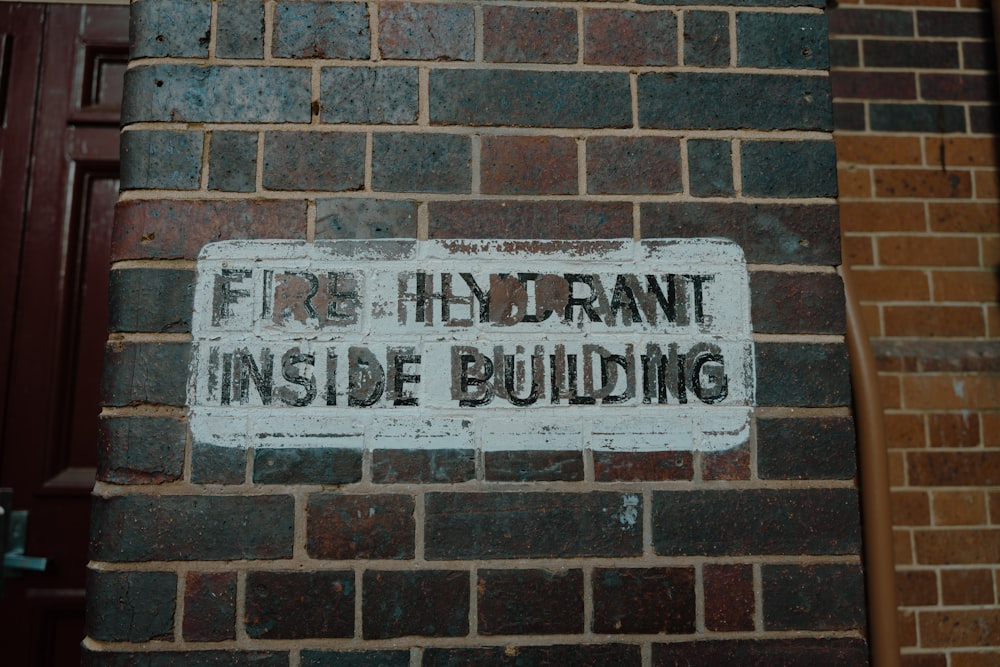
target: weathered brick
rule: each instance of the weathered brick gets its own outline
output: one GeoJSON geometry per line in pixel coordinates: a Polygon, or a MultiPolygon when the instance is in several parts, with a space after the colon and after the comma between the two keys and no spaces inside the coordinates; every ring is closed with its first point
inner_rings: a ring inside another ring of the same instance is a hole
{"type": "Polygon", "coordinates": [[[977,306],[904,306],[888,306],[883,309],[884,331],[886,336],[902,337],[921,336],[980,337],[986,333],[981,307],[977,306]]]}
{"type": "Polygon", "coordinates": [[[710,631],[753,631],[755,627],[755,600],[752,564],[704,564],[703,569],[703,577],[705,616],[705,628],[710,631]]]}
{"type": "Polygon", "coordinates": [[[167,259],[172,258],[195,259],[203,246],[210,242],[222,239],[274,238],[291,238],[306,239],[306,202],[289,200],[269,201],[190,201],[168,200],[135,200],[117,204],[112,244],[112,260],[147,258],[167,259]]]}
{"type": "Polygon", "coordinates": [[[833,105],[833,113],[835,130],[839,131],[860,130],[865,130],[867,123],[865,116],[865,105],[862,103],[847,103],[835,102],[833,105]]]}
{"type": "Polygon", "coordinates": [[[951,565],[968,564],[995,565],[1000,559],[1000,529],[977,527],[966,529],[949,529],[945,530],[935,529],[913,531],[914,550],[917,564],[925,565],[951,565]]]}
{"type": "Polygon", "coordinates": [[[902,37],[909,37],[915,35],[914,17],[912,11],[880,9],[859,9],[851,7],[830,8],[827,12],[830,33],[838,36],[851,35],[872,35],[902,37]]]}
{"type": "Polygon", "coordinates": [[[870,99],[917,100],[917,75],[913,72],[847,71],[839,71],[831,76],[831,83],[833,95],[838,99],[855,99],[866,100],[870,99]]]}
{"type": "Polygon", "coordinates": [[[484,60],[488,62],[549,63],[575,63],[577,59],[577,23],[576,12],[571,9],[534,7],[496,6],[483,6],[483,42],[484,60]]]}
{"type": "Polygon", "coordinates": [[[595,238],[626,238],[632,236],[632,212],[630,204],[617,202],[487,201],[441,201],[428,204],[430,238],[590,239],[595,238]]]}
{"type": "Polygon", "coordinates": [[[287,667],[289,663],[287,651],[278,652],[230,650],[172,651],[111,652],[96,652],[84,647],[83,667],[241,667],[245,666],[260,667],[287,667]]]}
{"type": "Polygon", "coordinates": [[[208,189],[213,191],[252,192],[256,189],[256,178],[258,139],[258,134],[254,132],[224,131],[214,131],[211,136],[210,144],[208,189]]]}
{"type": "Polygon", "coordinates": [[[414,518],[414,501],[411,496],[383,494],[379,495],[348,495],[332,493],[310,494],[306,511],[307,529],[307,553],[313,558],[338,560],[355,559],[411,559],[414,555],[415,525],[414,518]]]}
{"type": "Polygon", "coordinates": [[[156,484],[178,480],[183,473],[184,455],[187,427],[179,420],[163,417],[102,416],[99,423],[97,479],[114,484],[156,484]]]}
{"type": "Polygon", "coordinates": [[[860,527],[857,492],[853,489],[755,489],[749,490],[677,491],[653,492],[653,546],[659,555],[674,556],[698,554],[712,556],[766,554],[854,554],[860,549],[860,527]]]}
{"type": "Polygon", "coordinates": [[[259,484],[347,484],[361,480],[361,450],[338,448],[306,447],[308,448],[295,448],[257,449],[254,454],[253,481],[259,484]]]}
{"type": "Polygon", "coordinates": [[[761,418],[757,419],[757,461],[758,473],[762,479],[852,479],[856,473],[855,434],[853,419],[845,417],[761,418]]]}
{"type": "Polygon", "coordinates": [[[956,198],[971,198],[973,185],[968,172],[954,170],[928,169],[899,169],[878,169],[874,171],[875,192],[880,197],[915,197],[919,192],[925,199],[956,198]]]}
{"type": "Polygon", "coordinates": [[[668,194],[682,191],[680,141],[674,138],[664,137],[592,137],[587,140],[587,189],[590,194],[668,194]]]}
{"type": "Polygon", "coordinates": [[[751,478],[751,459],[749,442],[729,449],[703,453],[701,464],[701,478],[706,481],[727,480],[747,480],[751,478]]]}
{"type": "Polygon", "coordinates": [[[474,58],[475,33],[474,26],[475,17],[473,7],[465,5],[423,4],[404,2],[381,3],[379,10],[379,47],[383,59],[425,60],[447,60],[470,61],[474,58]]]}
{"type": "Polygon", "coordinates": [[[433,559],[494,558],[531,558],[587,556],[637,556],[642,552],[641,498],[635,495],[610,492],[579,493],[429,493],[425,499],[426,557],[433,559]]]}
{"type": "Polygon", "coordinates": [[[839,564],[799,565],[762,565],[761,570],[764,622],[766,630],[844,630],[863,629],[866,625],[864,582],[860,565],[839,564]]]}
{"type": "Polygon", "coordinates": [[[744,67],[799,69],[829,69],[828,41],[826,16],[821,14],[754,12],[740,12],[736,14],[737,64],[744,67]]]}
{"type": "Polygon", "coordinates": [[[960,11],[944,11],[932,10],[920,10],[916,12],[916,21],[918,33],[921,37],[968,37],[986,40],[992,39],[992,24],[988,13],[960,11]]]}
{"type": "Polygon", "coordinates": [[[373,451],[372,472],[372,482],[379,484],[410,483],[455,483],[467,481],[475,478],[475,450],[402,450],[390,449],[373,451]]]}
{"type": "Polygon", "coordinates": [[[264,23],[265,15],[263,0],[217,0],[217,28],[216,57],[223,58],[262,59],[264,42],[264,23]]]}
{"type": "Polygon", "coordinates": [[[930,524],[930,515],[928,493],[921,491],[893,491],[890,495],[890,501],[893,526],[921,525],[925,526],[930,524]]]}
{"type": "Polygon", "coordinates": [[[623,128],[630,126],[632,121],[628,74],[619,72],[564,72],[508,70],[445,70],[431,70],[429,77],[429,100],[430,120],[433,125],[452,125],[531,127],[623,128]]]}
{"type": "Polygon", "coordinates": [[[208,0],[138,0],[130,10],[130,57],[134,59],[146,57],[207,57],[211,31],[210,27],[212,3],[208,0]]]}
{"type": "Polygon", "coordinates": [[[858,67],[860,64],[860,51],[859,49],[861,40],[853,39],[836,39],[837,36],[831,35],[829,46],[830,52],[830,63],[832,68],[839,68],[858,67]]]}
{"type": "Polygon", "coordinates": [[[684,12],[684,63],[689,66],[710,67],[727,67],[730,62],[729,14],[724,12],[695,10],[684,12]]]}
{"type": "Polygon", "coordinates": [[[93,559],[109,561],[274,559],[291,557],[293,548],[293,516],[294,502],[292,496],[163,496],[127,495],[95,499],[92,517],[90,550],[93,559]]]}
{"type": "Polygon", "coordinates": [[[122,190],[139,189],[191,190],[198,189],[200,182],[203,132],[159,131],[134,130],[123,133],[121,140],[121,186],[122,190]]]}
{"type": "Polygon", "coordinates": [[[638,78],[638,97],[639,125],[644,128],[671,129],[689,129],[828,130],[832,128],[829,82],[826,77],[761,74],[745,74],[685,72],[681,73],[641,73],[638,78]],[[725,103],[735,99],[741,100],[739,104],[725,103]]]}
{"type": "Polygon", "coordinates": [[[664,11],[640,12],[608,9],[604,10],[584,10],[584,62],[588,64],[605,65],[662,66],[676,65],[678,61],[677,16],[672,12],[664,11]]]}
{"type": "Polygon", "coordinates": [[[940,42],[924,40],[873,40],[863,40],[864,65],[869,68],[884,67],[896,67],[910,69],[957,69],[959,65],[958,42],[940,42]]]}
{"type": "Polygon", "coordinates": [[[824,407],[849,405],[851,400],[851,389],[849,367],[846,346],[842,344],[765,343],[756,344],[757,398],[758,405],[775,405],[824,407]]]}
{"type": "Polygon", "coordinates": [[[996,77],[994,73],[980,74],[961,74],[919,73],[920,91],[922,98],[928,100],[955,101],[992,101],[997,99],[998,95],[996,77]]]}
{"type": "Polygon", "coordinates": [[[359,198],[345,198],[341,199],[321,199],[316,201],[316,214],[315,239],[351,239],[416,238],[417,203],[411,201],[365,199],[359,198]]]}
{"type": "Polygon", "coordinates": [[[332,123],[409,124],[417,122],[418,73],[416,68],[404,67],[324,67],[320,73],[321,96],[320,118],[323,122],[332,123]]]}
{"type": "Polygon", "coordinates": [[[895,574],[896,582],[897,601],[900,606],[933,606],[938,604],[937,577],[936,572],[929,570],[897,570],[895,574]]]}
{"type": "Polygon", "coordinates": [[[952,266],[959,267],[976,266],[978,262],[978,247],[973,238],[957,235],[935,234],[937,235],[886,235],[879,238],[878,246],[880,263],[895,266],[952,266]]]}
{"type": "Polygon", "coordinates": [[[460,667],[470,665],[486,665],[498,667],[518,667],[522,665],[578,665],[588,667],[638,667],[641,663],[640,646],[625,644],[584,644],[534,646],[530,645],[465,648],[429,648],[424,650],[423,667],[460,667]]]}
{"type": "Polygon", "coordinates": [[[925,611],[920,614],[919,622],[921,639],[924,646],[948,648],[957,646],[970,647],[989,647],[995,645],[995,639],[1000,631],[1000,609],[979,609],[977,610],[961,610],[925,611]]]}
{"type": "Polygon", "coordinates": [[[358,190],[364,187],[365,135],[359,133],[311,132],[291,132],[279,131],[265,133],[263,173],[263,184],[265,188],[276,190],[310,190],[341,191],[358,190]]]}
{"type": "Polygon", "coordinates": [[[354,619],[355,577],[352,571],[266,572],[247,573],[245,623],[247,635],[254,639],[286,639],[352,637],[354,633],[354,619]]]}
{"type": "Polygon", "coordinates": [[[344,651],[320,650],[305,650],[301,651],[300,663],[301,667],[410,667],[410,652],[405,650],[366,650],[344,651]]]}
{"type": "Polygon", "coordinates": [[[503,570],[479,569],[478,574],[478,632],[485,635],[542,634],[578,634],[584,631],[583,572],[578,569],[557,571],[537,570],[503,570]]]}
{"type": "Polygon", "coordinates": [[[122,124],[148,121],[185,122],[309,122],[311,115],[310,68],[229,66],[209,67],[186,64],[155,64],[130,68],[125,75],[125,89],[131,92],[125,96],[122,108],[122,124]]]}
{"type": "MultiPolygon", "coordinates": [[[[994,592],[992,572],[988,569],[960,570],[952,570],[942,569],[941,574],[942,601],[944,605],[995,605],[996,599],[994,592]]],[[[937,604],[936,600],[929,604],[937,604]]]]}
{"type": "Polygon", "coordinates": [[[637,568],[595,569],[592,576],[594,605],[593,631],[597,633],[620,634],[686,634],[695,632],[695,570],[689,567],[637,568]]]}
{"type": "Polygon", "coordinates": [[[754,331],[761,333],[794,333],[843,334],[846,328],[843,285],[839,276],[834,273],[799,273],[756,271],[750,274],[751,309],[754,331]]]}
{"type": "Polygon", "coordinates": [[[584,477],[583,454],[578,451],[543,451],[520,450],[516,451],[489,451],[484,453],[485,478],[490,481],[530,482],[537,481],[582,481],[584,477]]]}
{"type": "Polygon", "coordinates": [[[113,343],[105,350],[105,369],[101,386],[101,396],[104,406],[123,406],[135,404],[149,404],[183,406],[186,401],[186,379],[191,350],[189,343],[113,343]]]}
{"type": "Polygon", "coordinates": [[[601,482],[618,481],[648,481],[689,480],[693,479],[693,456],[691,451],[671,451],[635,453],[631,452],[594,451],[593,460],[595,481],[601,482]]]}
{"type": "Polygon", "coordinates": [[[278,3],[274,10],[272,56],[289,58],[318,58],[367,59],[370,54],[370,37],[367,4],[360,2],[328,2],[313,0],[301,0],[296,2],[278,3]]]}
{"type": "Polygon", "coordinates": [[[931,414],[927,415],[927,431],[930,447],[977,447],[980,443],[980,419],[977,413],[962,412],[958,413],[931,414]]]}
{"type": "Polygon", "coordinates": [[[987,514],[986,498],[984,492],[977,490],[969,490],[967,491],[935,491],[932,495],[932,513],[934,525],[939,526],[972,525],[984,525],[988,523],[987,514]]]}
{"type": "Polygon", "coordinates": [[[192,443],[191,472],[191,482],[198,484],[241,484],[245,482],[247,466],[247,451],[241,448],[231,447],[221,447],[196,441],[192,443]]]}
{"type": "Polygon", "coordinates": [[[184,613],[182,631],[184,641],[211,642],[235,639],[237,577],[235,572],[189,572],[186,577],[184,596],[184,613]]]}
{"type": "Polygon", "coordinates": [[[407,636],[446,637],[465,636],[469,631],[470,577],[467,571],[428,570],[412,571],[388,571],[366,570],[363,579],[363,635],[365,639],[384,639],[407,636]]]}
{"type": "Polygon", "coordinates": [[[719,665],[740,665],[746,667],[766,667],[770,665],[781,665],[785,667],[811,667],[817,665],[848,665],[863,667],[869,664],[869,649],[862,638],[801,638],[791,639],[751,639],[713,640],[653,645],[653,667],[715,667],[719,665]]]}
{"type": "Polygon", "coordinates": [[[936,104],[889,104],[871,103],[869,107],[870,129],[876,132],[927,132],[940,133],[963,132],[967,129],[964,108],[958,105],[936,104]]]}
{"type": "Polygon", "coordinates": [[[109,283],[109,331],[118,332],[182,333],[190,332],[195,274],[192,270],[144,268],[140,269],[115,269],[110,272],[109,283]]]}
{"type": "Polygon", "coordinates": [[[744,141],[741,146],[743,194],[751,196],[770,197],[835,197],[837,193],[835,144],[831,141],[801,141],[744,141]]]}
{"type": "Polygon", "coordinates": [[[374,136],[372,163],[372,182],[374,190],[406,192],[471,193],[471,140],[467,136],[439,134],[378,133],[374,136]]]}
{"type": "Polygon", "coordinates": [[[727,140],[692,140],[687,141],[689,179],[691,194],[698,197],[729,196],[734,195],[734,187],[731,143],[727,140]]]}
{"type": "Polygon", "coordinates": [[[175,601],[177,590],[177,581],[175,573],[154,571],[124,572],[89,570],[87,580],[87,591],[86,630],[88,636],[99,641],[118,641],[138,643],[153,640],[170,640],[173,636],[175,601]]]}
{"type": "Polygon", "coordinates": [[[502,136],[483,136],[481,152],[481,189],[484,194],[576,194],[578,190],[577,144],[575,139],[567,137],[523,136],[502,136]]]}
{"type": "Polygon", "coordinates": [[[990,486],[1000,484],[1000,452],[994,451],[943,452],[931,451],[929,452],[912,452],[908,454],[908,478],[911,485],[916,486],[990,486]]]}

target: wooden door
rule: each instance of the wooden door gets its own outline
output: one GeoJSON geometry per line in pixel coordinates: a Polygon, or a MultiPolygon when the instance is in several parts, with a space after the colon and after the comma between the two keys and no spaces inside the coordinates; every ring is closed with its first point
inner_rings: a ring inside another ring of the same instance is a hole
{"type": "Polygon", "coordinates": [[[27,555],[48,557],[48,571],[6,580],[4,597],[0,603],[0,640],[4,665],[78,665],[83,628],[84,593],[90,493],[94,479],[99,387],[107,325],[107,289],[111,226],[118,185],[118,130],[122,81],[128,54],[128,7],[115,6],[0,4],[0,208],[0,454],[0,487],[14,488],[14,508],[29,510],[27,555]]]}

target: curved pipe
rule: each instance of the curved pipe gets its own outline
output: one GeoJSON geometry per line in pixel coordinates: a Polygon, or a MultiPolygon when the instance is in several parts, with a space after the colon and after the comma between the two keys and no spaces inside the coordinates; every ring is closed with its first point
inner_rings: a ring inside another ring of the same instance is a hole
{"type": "Polygon", "coordinates": [[[847,342],[850,359],[855,418],[859,448],[859,476],[864,546],[864,562],[868,607],[869,643],[873,667],[900,667],[894,563],[891,526],[888,467],[884,442],[883,415],[874,360],[853,286],[849,267],[844,264],[840,272],[844,285],[847,310],[847,342]]]}

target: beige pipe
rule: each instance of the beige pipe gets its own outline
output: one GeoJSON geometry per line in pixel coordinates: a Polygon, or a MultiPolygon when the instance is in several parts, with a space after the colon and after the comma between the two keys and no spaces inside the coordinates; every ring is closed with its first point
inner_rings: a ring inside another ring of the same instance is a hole
{"type": "Polygon", "coordinates": [[[868,606],[869,640],[872,667],[900,667],[897,614],[887,458],[884,443],[883,416],[877,375],[873,356],[853,287],[849,267],[845,264],[841,269],[847,308],[847,342],[850,358],[855,417],[859,449],[859,471],[864,547],[864,561],[868,606]]]}

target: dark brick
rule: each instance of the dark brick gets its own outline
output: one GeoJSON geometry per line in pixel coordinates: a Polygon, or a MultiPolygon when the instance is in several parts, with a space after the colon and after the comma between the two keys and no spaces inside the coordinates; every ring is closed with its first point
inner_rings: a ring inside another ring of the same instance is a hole
{"type": "Polygon", "coordinates": [[[269,201],[210,201],[136,200],[119,203],[116,207],[114,234],[112,244],[112,261],[146,258],[169,259],[195,259],[204,245],[210,242],[225,239],[306,238],[306,202],[289,200],[269,201]]]}
{"type": "Polygon", "coordinates": [[[200,186],[201,162],[203,143],[203,132],[162,131],[134,130],[122,133],[121,146],[121,186],[122,190],[139,189],[193,190],[200,186]]]}
{"type": "Polygon", "coordinates": [[[876,132],[926,132],[939,133],[966,132],[966,125],[964,107],[958,105],[936,104],[881,104],[873,103],[869,105],[870,129],[876,132]]]}
{"type": "Polygon", "coordinates": [[[866,129],[865,105],[862,103],[834,103],[833,108],[835,130],[840,131],[848,131],[853,130],[862,131],[866,129]]]}
{"type": "Polygon", "coordinates": [[[837,99],[859,99],[863,100],[878,99],[915,100],[917,95],[916,90],[916,75],[912,72],[890,72],[846,71],[842,70],[831,73],[831,83],[833,94],[837,99]]]}
{"type": "Polygon", "coordinates": [[[412,559],[414,555],[415,525],[414,516],[414,498],[404,495],[347,495],[332,493],[310,494],[306,511],[307,529],[306,551],[311,558],[340,560],[353,559],[412,559]]]}
{"type": "Polygon", "coordinates": [[[910,37],[915,35],[915,29],[912,11],[845,7],[831,9],[826,12],[828,20],[830,34],[839,36],[854,35],[871,35],[901,37],[910,37]]]}
{"type": "Polygon", "coordinates": [[[682,191],[680,143],[678,139],[670,137],[592,137],[587,140],[587,187],[590,194],[667,194],[682,191]]]}
{"type": "Polygon", "coordinates": [[[608,9],[604,10],[586,10],[584,14],[584,60],[585,64],[608,65],[661,66],[676,65],[678,61],[677,16],[670,11],[639,12],[608,9]]]}
{"type": "Polygon", "coordinates": [[[195,441],[192,445],[191,482],[198,484],[224,484],[231,485],[244,483],[246,479],[247,459],[247,450],[234,447],[221,447],[195,441]]]}
{"type": "Polygon", "coordinates": [[[623,644],[574,644],[576,645],[512,646],[466,648],[429,648],[424,650],[423,667],[464,667],[470,665],[485,667],[520,667],[529,665],[541,667],[571,665],[575,667],[638,667],[641,663],[640,646],[623,644]]]}
{"type": "Polygon", "coordinates": [[[646,128],[671,129],[687,129],[830,130],[832,126],[829,83],[826,77],[761,74],[688,73],[642,73],[638,79],[639,126],[646,128]]]}
{"type": "Polygon", "coordinates": [[[756,271],[750,273],[753,331],[760,333],[795,333],[842,334],[846,331],[843,284],[837,273],[799,273],[756,271]]]}
{"type": "Polygon", "coordinates": [[[129,11],[130,57],[134,59],[146,57],[207,57],[211,30],[210,26],[212,2],[205,0],[138,0],[129,11]]]}
{"type": "Polygon", "coordinates": [[[326,650],[302,650],[300,661],[301,667],[410,667],[410,652],[405,650],[334,651],[326,650]]]}
{"type": "Polygon", "coordinates": [[[992,101],[997,99],[1000,94],[997,89],[997,78],[994,73],[982,74],[944,74],[923,73],[919,75],[921,96],[928,100],[955,101],[992,101]]]}
{"type": "MultiPolygon", "coordinates": [[[[721,0],[713,3],[720,6],[746,6],[779,7],[793,6],[800,7],[808,6],[817,7],[821,7],[825,6],[824,0],[721,0]]],[[[638,0],[638,4],[653,5],[700,5],[705,4],[700,0],[638,0]]]]}
{"type": "Polygon", "coordinates": [[[621,72],[564,72],[508,70],[445,70],[431,70],[429,80],[430,121],[435,125],[452,125],[534,127],[622,128],[630,126],[632,121],[628,74],[621,72]]]}
{"type": "Polygon", "coordinates": [[[186,577],[184,597],[185,602],[182,632],[185,641],[208,642],[222,641],[235,639],[236,602],[237,578],[235,572],[189,572],[186,577]]]}
{"type": "Polygon", "coordinates": [[[465,636],[469,631],[469,611],[470,579],[467,571],[426,570],[416,571],[387,571],[365,570],[363,582],[363,635],[365,639],[383,639],[408,636],[451,637],[465,636]]]}
{"type": "Polygon", "coordinates": [[[418,72],[416,68],[404,67],[326,67],[321,70],[321,105],[320,116],[324,123],[408,124],[416,122],[418,111],[418,72]]]}
{"type": "Polygon", "coordinates": [[[457,135],[428,134],[381,133],[374,135],[372,163],[372,173],[373,189],[381,191],[453,193],[471,193],[471,141],[469,137],[457,135]]]}
{"type": "Polygon", "coordinates": [[[145,642],[158,639],[172,640],[177,582],[176,575],[171,572],[122,572],[89,570],[87,585],[86,631],[88,636],[99,641],[145,642]]]}
{"type": "Polygon", "coordinates": [[[653,667],[717,667],[721,665],[739,665],[743,667],[815,667],[819,665],[847,665],[863,667],[869,664],[868,648],[862,638],[797,639],[750,639],[716,640],[663,644],[653,644],[653,667]]]}
{"type": "Polygon", "coordinates": [[[992,40],[992,20],[989,12],[952,11],[931,10],[917,10],[916,15],[917,33],[922,37],[968,37],[988,40],[992,40]]]}
{"type": "Polygon", "coordinates": [[[265,188],[276,190],[309,190],[342,191],[363,189],[364,183],[365,135],[360,133],[310,132],[291,132],[280,131],[265,133],[263,184],[265,188]]]}
{"type": "Polygon", "coordinates": [[[532,482],[539,481],[582,481],[584,477],[583,456],[580,451],[542,451],[520,450],[518,451],[489,451],[484,454],[485,468],[485,478],[490,481],[532,482]]]}
{"type": "Polygon", "coordinates": [[[475,479],[475,450],[373,450],[372,481],[378,484],[411,483],[457,483],[475,479]]]}
{"type": "Polygon", "coordinates": [[[978,452],[962,451],[950,452],[909,452],[907,458],[907,474],[910,484],[914,486],[994,486],[1000,483],[1000,452],[992,451],[978,452]]]}
{"type": "Polygon", "coordinates": [[[705,626],[707,630],[720,632],[753,631],[755,626],[755,601],[752,564],[704,564],[703,569],[703,577],[705,616],[705,626]]]}
{"type": "Polygon", "coordinates": [[[832,35],[829,43],[830,57],[830,63],[832,68],[841,68],[856,67],[860,66],[860,52],[859,50],[860,40],[854,39],[837,39],[832,35]]]}
{"type": "Polygon", "coordinates": [[[654,492],[652,509],[654,550],[662,556],[702,555],[711,556],[793,554],[855,554],[859,552],[861,539],[857,491],[853,489],[822,489],[767,489],[654,492]]]}
{"type": "Polygon", "coordinates": [[[209,173],[208,188],[215,191],[252,192],[256,190],[256,175],[258,140],[258,134],[254,132],[224,131],[214,131],[211,136],[211,150],[209,158],[209,173]]]}
{"type": "Polygon", "coordinates": [[[822,14],[755,12],[739,12],[736,17],[737,49],[737,65],[745,67],[800,69],[828,69],[830,65],[828,47],[827,23],[826,16],[822,14]]]}
{"type": "Polygon", "coordinates": [[[729,196],[734,194],[734,187],[731,143],[727,140],[700,140],[692,139],[687,142],[689,179],[691,194],[698,197],[729,196]]]}
{"type": "Polygon", "coordinates": [[[263,59],[264,20],[265,16],[263,0],[217,0],[217,30],[216,57],[223,58],[263,59]]]}
{"type": "Polygon", "coordinates": [[[593,460],[595,480],[599,482],[622,481],[650,481],[689,480],[693,479],[693,457],[691,451],[671,451],[635,453],[631,452],[593,451],[593,460]]]}
{"type": "Polygon", "coordinates": [[[910,69],[928,68],[937,69],[954,69],[959,67],[958,42],[938,42],[923,40],[863,40],[863,51],[866,68],[883,67],[894,67],[910,69]]]}
{"type": "Polygon", "coordinates": [[[756,344],[757,404],[764,406],[829,407],[850,405],[852,399],[849,367],[846,346],[842,344],[810,344],[766,342],[756,344]]]}
{"type": "Polygon", "coordinates": [[[247,635],[253,639],[285,639],[354,637],[354,614],[355,580],[354,573],[349,571],[279,572],[251,572],[247,574],[245,622],[247,635]]]}
{"type": "Polygon", "coordinates": [[[967,70],[984,70],[995,71],[997,67],[996,56],[996,51],[992,42],[980,42],[964,41],[961,43],[963,67],[967,70]]]}
{"type": "Polygon", "coordinates": [[[441,201],[428,204],[430,238],[590,239],[599,238],[627,238],[632,236],[632,204],[621,202],[481,201],[441,201]]]}
{"type": "Polygon", "coordinates": [[[432,559],[497,558],[531,558],[589,556],[638,556],[642,550],[642,501],[638,495],[609,492],[587,493],[430,493],[425,496],[426,557],[432,559]]]}
{"type": "Polygon", "coordinates": [[[122,124],[148,121],[181,122],[309,122],[311,115],[311,72],[310,68],[229,66],[211,67],[189,64],[154,64],[130,68],[125,75],[125,89],[129,91],[122,104],[122,124]]]}
{"type": "Polygon", "coordinates": [[[332,2],[304,0],[275,5],[272,52],[275,57],[300,58],[368,59],[371,47],[367,6],[364,2],[332,2]]]}
{"type": "Polygon", "coordinates": [[[341,199],[319,199],[316,203],[315,239],[370,239],[393,238],[416,238],[417,203],[411,201],[363,199],[356,198],[345,198],[341,199]]]}
{"type": "Polygon", "coordinates": [[[360,481],[361,477],[362,455],[361,450],[338,448],[306,447],[308,448],[291,448],[257,449],[254,455],[253,482],[260,484],[347,484],[360,481]]]}
{"type": "Polygon", "coordinates": [[[662,238],[719,237],[732,239],[742,247],[748,263],[837,265],[841,262],[838,210],[835,206],[821,205],[684,203],[653,203],[641,205],[642,238],[662,238]]]}
{"type": "Polygon", "coordinates": [[[481,159],[481,189],[484,194],[576,194],[578,190],[577,141],[569,137],[524,136],[486,136],[482,138],[481,159]]]}
{"type": "Polygon", "coordinates": [[[470,61],[474,59],[475,43],[474,12],[473,7],[464,5],[422,4],[403,2],[383,3],[379,9],[379,47],[383,59],[426,60],[447,60],[470,61]]]}
{"type": "Polygon", "coordinates": [[[105,352],[105,367],[101,388],[101,397],[104,405],[121,406],[145,404],[183,406],[186,402],[186,382],[191,350],[189,343],[116,343],[109,344],[105,352]]]}
{"type": "Polygon", "coordinates": [[[837,563],[806,566],[798,565],[762,565],[761,570],[764,619],[765,630],[852,630],[865,628],[865,594],[861,566],[837,563]]]}
{"type": "Polygon", "coordinates": [[[836,161],[836,151],[834,141],[743,141],[741,149],[743,194],[750,196],[771,197],[837,197],[836,161]]]}
{"type": "Polygon", "coordinates": [[[110,272],[109,283],[109,330],[113,332],[190,333],[195,275],[192,270],[144,268],[139,269],[115,269],[110,272]]]}
{"type": "Polygon", "coordinates": [[[684,13],[684,63],[689,66],[710,67],[727,67],[730,62],[729,14],[724,12],[693,10],[684,13]]]}
{"type": "Polygon", "coordinates": [[[986,106],[970,105],[969,109],[970,127],[970,132],[990,134],[994,133],[1000,125],[1000,107],[992,105],[986,106]]]}
{"type": "Polygon", "coordinates": [[[108,561],[191,560],[229,560],[290,558],[293,550],[293,518],[294,502],[292,496],[166,496],[126,495],[95,499],[92,517],[90,550],[93,559],[108,561]]]}
{"type": "Polygon", "coordinates": [[[480,569],[478,575],[478,629],[480,634],[490,635],[539,634],[578,634],[584,631],[583,572],[578,569],[559,571],[533,570],[502,570],[480,569]]]}
{"type": "Polygon", "coordinates": [[[707,452],[703,453],[701,464],[702,479],[706,481],[727,480],[747,480],[751,478],[750,461],[750,450],[748,442],[742,445],[724,450],[707,452]]]}
{"type": "Polygon", "coordinates": [[[99,424],[97,479],[114,484],[157,484],[178,480],[183,473],[184,453],[187,430],[186,424],[176,419],[161,417],[101,416],[99,424]]]}
{"type": "Polygon", "coordinates": [[[211,650],[199,651],[164,651],[118,652],[114,653],[96,652],[84,647],[83,667],[274,667],[287,667],[289,663],[287,651],[280,652],[211,650]]]}
{"type": "Polygon", "coordinates": [[[695,568],[683,567],[670,568],[649,568],[595,569],[592,576],[594,605],[593,631],[597,633],[619,634],[623,633],[636,634],[686,634],[695,632],[695,568]]]}
{"type": "Polygon", "coordinates": [[[758,473],[762,479],[852,479],[856,473],[855,434],[853,420],[848,417],[784,418],[762,418],[757,419],[758,473]]]}
{"type": "Polygon", "coordinates": [[[484,60],[488,62],[549,63],[575,63],[577,59],[577,23],[576,12],[570,9],[487,5],[483,7],[483,42],[484,60]]]}

